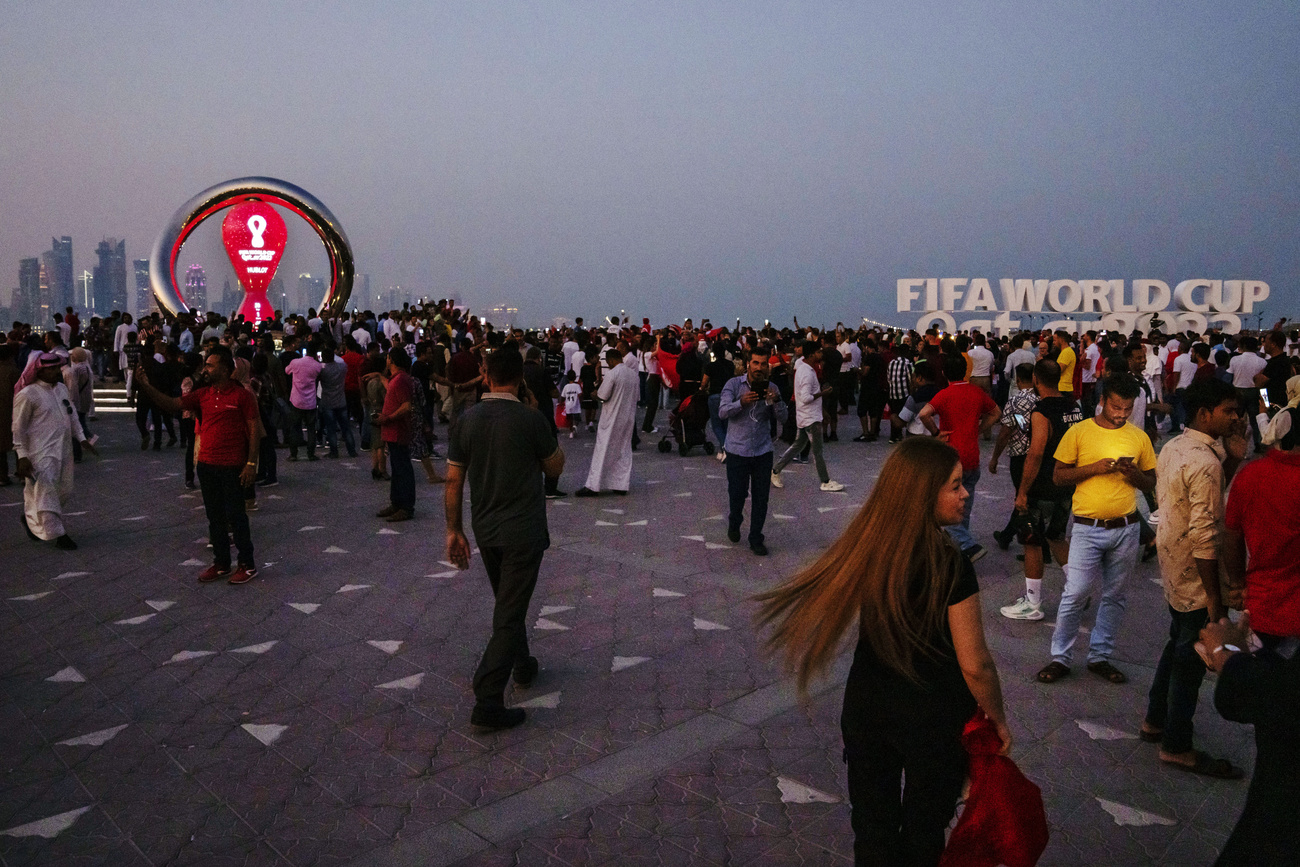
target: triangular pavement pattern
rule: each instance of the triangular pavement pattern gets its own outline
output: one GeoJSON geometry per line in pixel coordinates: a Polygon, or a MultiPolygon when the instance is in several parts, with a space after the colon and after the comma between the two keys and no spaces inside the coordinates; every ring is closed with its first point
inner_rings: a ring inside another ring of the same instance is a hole
{"type": "Polygon", "coordinates": [[[177,602],[168,600],[146,600],[145,604],[159,612],[166,610],[174,606],[177,602]]]}
{"type": "Polygon", "coordinates": [[[1172,826],[1177,824],[1176,821],[1162,816],[1098,797],[1094,798],[1102,808],[1113,817],[1116,825],[1123,826],[1143,827],[1154,825],[1172,826]]]}
{"type": "Polygon", "coordinates": [[[842,800],[837,797],[790,779],[778,776],[777,783],[783,803],[805,804],[814,803],[838,803],[842,800]]]}
{"type": "Polygon", "coordinates": [[[86,678],[78,671],[73,667],[69,666],[62,669],[45,679],[50,682],[61,683],[82,683],[86,682],[86,678]]]}
{"type": "Polygon", "coordinates": [[[71,827],[77,819],[92,808],[88,806],[52,816],[33,822],[0,831],[0,836],[27,837],[39,837],[51,839],[71,827]]]}
{"type": "Polygon", "coordinates": [[[115,625],[139,625],[157,616],[155,612],[121,620],[115,621],[115,625]]]}
{"type": "Polygon", "coordinates": [[[127,724],[118,726],[57,742],[57,745],[72,746],[100,746],[110,740],[126,728],[127,724]]]}
{"type": "Polygon", "coordinates": [[[51,590],[17,597],[11,597],[8,601],[35,601],[52,594],[55,591],[51,590]]]}
{"type": "Polygon", "coordinates": [[[367,584],[345,584],[335,593],[346,593],[370,588],[374,585],[367,584]]]}
{"type": "Polygon", "coordinates": [[[1076,720],[1076,725],[1093,740],[1106,740],[1137,739],[1137,735],[1086,720],[1076,720]]]}
{"type": "Polygon", "coordinates": [[[244,724],[240,726],[252,736],[265,745],[270,746],[287,730],[288,726],[276,724],[244,724]]]}
{"type": "Polygon", "coordinates": [[[546,618],[539,618],[533,627],[536,629],[550,631],[566,631],[570,628],[546,618]]]}
{"type": "Polygon", "coordinates": [[[348,553],[348,551],[337,546],[330,546],[325,549],[323,553],[332,554],[339,554],[348,553]]]}
{"type": "Polygon", "coordinates": [[[175,654],[164,664],[169,664],[187,661],[212,655],[217,651],[205,650],[197,651],[182,651],[175,654]]]}
{"type": "Polygon", "coordinates": [[[685,596],[685,594],[680,592],[670,590],[662,588],[654,588],[652,592],[653,597],[660,598],[680,598],[685,596]]]}
{"type": "Polygon", "coordinates": [[[574,610],[574,606],[564,605],[549,605],[542,608],[539,613],[539,616],[545,617],[551,615],[574,610]]]}
{"type": "Polygon", "coordinates": [[[558,691],[535,697],[514,706],[521,708],[541,708],[554,709],[559,706],[562,693],[558,691]]]}
{"type": "Polygon", "coordinates": [[[702,631],[721,630],[728,630],[730,627],[717,623],[699,618],[694,618],[694,629],[702,631]]]}
{"type": "Polygon", "coordinates": [[[400,648],[404,642],[399,640],[370,640],[366,643],[390,655],[396,653],[400,648]]]}
{"type": "Polygon", "coordinates": [[[231,650],[230,652],[235,653],[260,655],[266,653],[278,643],[277,639],[265,642],[247,646],[231,650]]]}
{"type": "Polygon", "coordinates": [[[611,669],[611,673],[615,673],[635,666],[650,660],[652,658],[637,656],[632,657],[614,656],[612,662],[611,669]]]}
{"type": "Polygon", "coordinates": [[[375,686],[378,689],[389,689],[412,690],[416,689],[422,682],[424,676],[423,672],[375,686]]]}
{"type": "Polygon", "coordinates": [[[287,603],[288,606],[305,614],[313,614],[320,606],[318,603],[287,603]]]}

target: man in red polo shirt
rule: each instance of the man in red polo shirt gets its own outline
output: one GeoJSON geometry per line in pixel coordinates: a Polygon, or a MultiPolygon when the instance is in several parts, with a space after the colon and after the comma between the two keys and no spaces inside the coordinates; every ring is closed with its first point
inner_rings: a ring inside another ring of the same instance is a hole
{"type": "Polygon", "coordinates": [[[252,393],[233,380],[234,360],[228,347],[216,346],[209,352],[204,369],[208,384],[178,398],[164,395],[149,383],[142,367],[137,370],[135,380],[161,410],[175,414],[185,411],[198,412],[200,450],[196,457],[196,469],[208,522],[215,563],[200,574],[199,581],[206,583],[228,576],[231,584],[246,583],[257,575],[248,517],[245,511],[244,490],[253,483],[256,474],[260,440],[258,408],[252,393]],[[238,554],[237,569],[231,574],[230,537],[232,533],[238,554]]]}
{"type": "Polygon", "coordinates": [[[999,418],[1000,410],[990,396],[980,388],[964,381],[967,360],[960,355],[945,356],[943,366],[950,385],[933,396],[917,417],[932,435],[939,436],[958,450],[963,469],[962,484],[969,493],[962,523],[947,528],[966,556],[974,563],[986,553],[985,547],[976,542],[969,529],[975,489],[981,470],[980,437],[983,432],[990,430],[999,418]]]}

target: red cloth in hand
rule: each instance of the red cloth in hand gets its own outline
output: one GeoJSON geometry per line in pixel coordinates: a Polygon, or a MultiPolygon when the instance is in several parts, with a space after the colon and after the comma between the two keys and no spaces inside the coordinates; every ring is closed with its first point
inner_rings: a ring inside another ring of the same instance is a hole
{"type": "Polygon", "coordinates": [[[998,755],[1002,742],[993,723],[981,710],[965,726],[962,741],[969,755],[970,790],[963,813],[951,834],[940,862],[940,867],[1034,867],[1047,845],[1048,833],[1040,789],[1025,777],[1008,757],[998,755]]]}

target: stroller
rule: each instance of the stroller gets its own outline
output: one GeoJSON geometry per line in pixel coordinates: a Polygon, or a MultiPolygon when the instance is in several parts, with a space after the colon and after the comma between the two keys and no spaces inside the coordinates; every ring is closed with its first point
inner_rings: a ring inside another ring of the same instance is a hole
{"type": "MultiPolygon", "coordinates": [[[[681,400],[675,409],[671,411],[668,420],[672,438],[676,440],[680,456],[687,456],[692,447],[701,446],[706,455],[713,455],[716,447],[707,440],[706,432],[709,420],[708,395],[696,393],[681,400]]],[[[665,436],[657,446],[661,453],[668,453],[672,448],[669,437],[665,436]]]]}

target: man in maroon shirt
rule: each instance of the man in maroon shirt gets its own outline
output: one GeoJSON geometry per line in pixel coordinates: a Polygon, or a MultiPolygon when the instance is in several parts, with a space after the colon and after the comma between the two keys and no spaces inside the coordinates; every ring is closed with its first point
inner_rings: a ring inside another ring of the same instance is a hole
{"type": "Polygon", "coordinates": [[[229,348],[217,345],[208,354],[205,366],[207,384],[179,398],[173,398],[158,391],[148,380],[142,366],[137,371],[135,380],[154,404],[164,411],[179,415],[183,410],[198,413],[200,450],[196,457],[196,469],[208,521],[214,561],[198,578],[204,584],[228,576],[231,584],[246,583],[257,575],[250,529],[245,507],[244,490],[252,484],[256,475],[260,441],[258,407],[252,393],[233,380],[234,360],[229,348]],[[231,533],[238,553],[237,570],[231,575],[231,533]]]}
{"type": "Polygon", "coordinates": [[[376,513],[378,517],[385,518],[390,522],[408,521],[413,517],[415,505],[415,480],[410,448],[414,432],[413,408],[415,381],[409,374],[412,359],[400,345],[388,352],[386,373],[388,382],[383,408],[375,422],[379,425],[382,439],[388,449],[391,468],[390,505],[376,513]]]}
{"type": "Polygon", "coordinates": [[[933,396],[917,416],[931,434],[938,436],[957,449],[963,468],[962,484],[970,495],[966,502],[963,521],[946,529],[973,563],[986,553],[984,547],[976,542],[969,529],[975,487],[981,475],[980,436],[995,424],[1001,414],[997,404],[980,388],[964,381],[966,361],[963,356],[954,354],[944,357],[944,372],[951,384],[933,396]]]}

